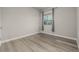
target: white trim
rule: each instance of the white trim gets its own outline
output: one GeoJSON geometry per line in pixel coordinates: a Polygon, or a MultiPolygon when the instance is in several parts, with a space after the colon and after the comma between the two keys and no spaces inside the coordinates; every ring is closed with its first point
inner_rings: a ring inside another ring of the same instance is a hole
{"type": "Polygon", "coordinates": [[[41,33],[52,35],[65,38],[73,40],[77,40],[77,38],[70,37],[57,34],[47,33],[42,31],[41,33]]]}
{"type": "MultiPolygon", "coordinates": [[[[1,41],[0,42],[0,47],[2,43],[8,42],[14,40],[20,39],[26,37],[33,35],[40,33],[38,32],[34,33],[28,34],[14,38],[1,41]]],[[[41,33],[52,35],[65,38],[75,40],[78,38],[69,37],[56,34],[54,34],[43,32],[39,32],[41,33]]]]}
{"type": "Polygon", "coordinates": [[[1,41],[2,44],[10,41],[20,39],[26,37],[33,35],[38,34],[38,32],[34,33],[28,34],[14,38],[1,41]]]}

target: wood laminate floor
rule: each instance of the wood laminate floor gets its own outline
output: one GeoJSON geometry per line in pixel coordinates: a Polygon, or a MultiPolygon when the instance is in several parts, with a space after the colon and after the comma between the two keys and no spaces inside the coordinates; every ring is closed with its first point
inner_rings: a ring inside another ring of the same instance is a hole
{"type": "Polygon", "coordinates": [[[0,52],[78,52],[78,50],[77,45],[75,40],[72,40],[58,37],[44,34],[37,34],[35,35],[34,35],[20,39],[11,41],[9,42],[7,42],[3,44],[2,45],[0,48],[0,52]]]}

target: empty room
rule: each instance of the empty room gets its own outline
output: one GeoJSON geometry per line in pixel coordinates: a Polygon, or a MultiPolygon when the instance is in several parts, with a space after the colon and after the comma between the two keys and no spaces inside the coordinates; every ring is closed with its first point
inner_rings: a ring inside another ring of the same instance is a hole
{"type": "Polygon", "coordinates": [[[79,50],[79,37],[78,39],[79,34],[78,34],[79,32],[78,27],[79,29],[78,23],[79,25],[79,8],[75,7],[0,7],[0,52],[78,52],[79,50]]]}

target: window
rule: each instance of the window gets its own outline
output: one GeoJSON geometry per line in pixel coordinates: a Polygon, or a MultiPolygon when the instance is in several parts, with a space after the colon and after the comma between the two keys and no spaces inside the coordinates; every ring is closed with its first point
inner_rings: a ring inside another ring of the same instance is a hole
{"type": "Polygon", "coordinates": [[[45,14],[44,17],[44,25],[52,25],[52,14],[45,14]]]}
{"type": "Polygon", "coordinates": [[[49,26],[47,25],[51,26],[51,29],[53,33],[54,31],[54,8],[51,9],[53,10],[43,11],[42,12],[42,30],[46,29],[45,28],[44,25],[46,25],[49,26]]]}

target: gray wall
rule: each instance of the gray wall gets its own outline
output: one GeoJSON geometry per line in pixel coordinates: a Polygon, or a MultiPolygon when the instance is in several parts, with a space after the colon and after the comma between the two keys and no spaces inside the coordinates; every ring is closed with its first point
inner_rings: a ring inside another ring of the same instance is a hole
{"type": "Polygon", "coordinates": [[[1,39],[1,20],[2,16],[1,18],[2,13],[1,12],[1,7],[0,10],[0,41],[1,39]]]}
{"type": "Polygon", "coordinates": [[[79,49],[79,8],[77,8],[77,37],[78,39],[77,38],[78,47],[79,49]]]}
{"type": "Polygon", "coordinates": [[[62,8],[56,8],[55,11],[55,16],[54,14],[55,20],[54,18],[55,22],[55,32],[49,31],[45,32],[47,33],[60,35],[74,38],[77,38],[77,26],[76,13],[76,8],[70,8],[64,7],[62,8]]]}
{"type": "Polygon", "coordinates": [[[40,20],[39,16],[40,16],[38,11],[33,8],[3,8],[3,12],[2,10],[3,14],[2,17],[3,15],[2,23],[3,29],[2,33],[3,35],[3,39],[6,39],[4,40],[14,38],[21,36],[30,34],[39,32],[39,18],[40,20]]]}
{"type": "MultiPolygon", "coordinates": [[[[35,10],[37,9],[31,8],[3,8],[3,11],[1,11],[2,13],[2,19],[3,17],[2,21],[3,31],[2,30],[3,38],[4,39],[9,39],[21,36],[30,34],[34,33],[39,32],[39,25],[40,27],[39,22],[41,22],[40,19],[39,11],[35,10]]],[[[56,34],[75,38],[77,37],[77,28],[76,24],[77,26],[76,15],[76,8],[68,8],[64,7],[66,8],[56,8],[55,11],[55,32],[50,32],[50,31],[46,33],[56,34]]]]}

